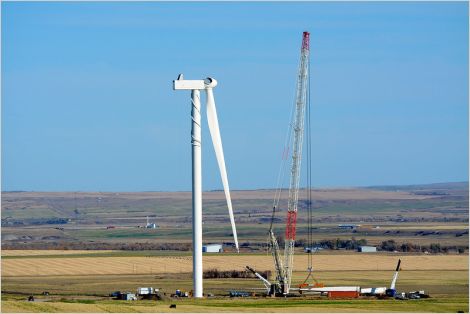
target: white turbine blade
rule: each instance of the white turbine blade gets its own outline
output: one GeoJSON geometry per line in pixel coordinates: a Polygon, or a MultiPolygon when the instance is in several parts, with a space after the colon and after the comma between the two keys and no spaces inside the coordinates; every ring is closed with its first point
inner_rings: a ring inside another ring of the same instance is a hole
{"type": "Polygon", "coordinates": [[[212,88],[206,89],[207,93],[207,116],[209,128],[212,139],[217,160],[220,171],[221,177],[223,184],[229,213],[235,245],[238,253],[239,250],[238,241],[232,206],[231,198],[230,193],[225,163],[223,150],[218,121],[217,116],[214,98],[212,88]]]}

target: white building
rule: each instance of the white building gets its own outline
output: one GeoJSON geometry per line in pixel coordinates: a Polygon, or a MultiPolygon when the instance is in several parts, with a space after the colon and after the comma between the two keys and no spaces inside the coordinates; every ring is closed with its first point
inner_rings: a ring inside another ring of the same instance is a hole
{"type": "Polygon", "coordinates": [[[219,253],[223,252],[223,249],[221,244],[210,244],[206,245],[203,245],[202,252],[211,253],[219,253]]]}
{"type": "Polygon", "coordinates": [[[358,251],[361,252],[377,252],[377,248],[373,246],[359,246],[358,251]]]}
{"type": "Polygon", "coordinates": [[[145,228],[154,229],[156,229],[157,226],[156,223],[149,223],[149,218],[147,215],[146,219],[147,217],[147,222],[145,228]]]}

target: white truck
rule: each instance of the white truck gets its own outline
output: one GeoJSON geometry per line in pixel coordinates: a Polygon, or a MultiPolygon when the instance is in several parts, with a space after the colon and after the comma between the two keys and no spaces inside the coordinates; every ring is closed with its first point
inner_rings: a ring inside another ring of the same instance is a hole
{"type": "Polygon", "coordinates": [[[137,294],[140,295],[149,295],[154,294],[159,291],[157,290],[159,289],[154,289],[153,287],[139,287],[137,290],[137,294]]]}

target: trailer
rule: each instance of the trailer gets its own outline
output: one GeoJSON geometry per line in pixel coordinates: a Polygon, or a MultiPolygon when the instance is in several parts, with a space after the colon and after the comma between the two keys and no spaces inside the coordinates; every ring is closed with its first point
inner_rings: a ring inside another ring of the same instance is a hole
{"type": "Polygon", "coordinates": [[[152,287],[139,287],[137,290],[137,295],[149,295],[154,294],[159,291],[157,290],[159,289],[155,289],[152,287]]]}

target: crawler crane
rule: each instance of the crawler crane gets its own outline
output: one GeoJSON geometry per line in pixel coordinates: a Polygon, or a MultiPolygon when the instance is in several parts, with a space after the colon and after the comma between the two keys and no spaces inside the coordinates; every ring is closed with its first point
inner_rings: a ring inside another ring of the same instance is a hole
{"type": "MultiPolygon", "coordinates": [[[[287,142],[290,147],[290,139],[293,134],[290,174],[290,179],[287,209],[287,217],[285,233],[285,244],[283,257],[281,254],[278,241],[273,230],[273,223],[275,214],[279,204],[281,188],[278,188],[274,201],[273,208],[272,217],[268,234],[269,243],[274,262],[276,273],[276,280],[274,284],[265,279],[254,270],[247,266],[248,270],[254,273],[257,277],[261,279],[268,290],[268,295],[287,295],[291,288],[294,252],[299,195],[300,174],[301,166],[305,116],[308,99],[309,79],[309,32],[303,32],[299,70],[297,79],[294,109],[287,142]]],[[[310,178],[308,177],[309,184],[308,191],[310,196],[310,178]]],[[[310,215],[309,218],[309,228],[311,228],[310,223],[310,215]]],[[[307,147],[307,152],[309,155],[309,147],[307,147]]],[[[311,264],[309,267],[311,273],[311,264]]],[[[310,201],[308,204],[310,208],[310,201]]]]}

